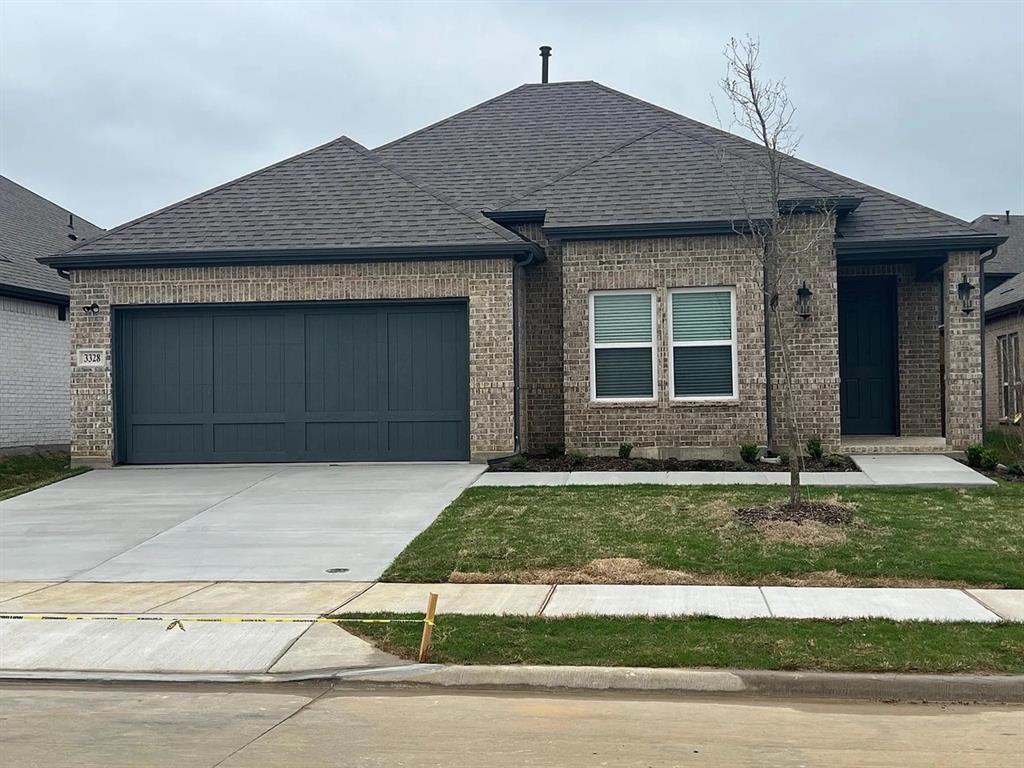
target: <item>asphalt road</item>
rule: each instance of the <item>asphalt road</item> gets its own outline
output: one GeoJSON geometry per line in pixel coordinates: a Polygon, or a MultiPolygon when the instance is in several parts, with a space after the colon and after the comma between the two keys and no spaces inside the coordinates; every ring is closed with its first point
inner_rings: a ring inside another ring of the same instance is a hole
{"type": "Polygon", "coordinates": [[[830,768],[890,766],[1018,768],[1024,763],[1024,708],[789,701],[505,692],[439,693],[422,690],[342,690],[323,685],[261,686],[72,685],[0,683],[0,766],[139,767],[286,766],[428,766],[459,767],[688,766],[826,766],[830,768]]]}

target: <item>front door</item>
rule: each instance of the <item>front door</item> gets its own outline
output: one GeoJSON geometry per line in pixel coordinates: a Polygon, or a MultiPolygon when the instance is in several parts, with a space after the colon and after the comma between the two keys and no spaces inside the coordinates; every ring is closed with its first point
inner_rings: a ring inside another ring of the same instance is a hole
{"type": "Polygon", "coordinates": [[[838,297],[839,319],[839,332],[841,432],[850,435],[892,435],[897,433],[896,324],[896,284],[894,278],[877,278],[840,280],[838,297]]]}

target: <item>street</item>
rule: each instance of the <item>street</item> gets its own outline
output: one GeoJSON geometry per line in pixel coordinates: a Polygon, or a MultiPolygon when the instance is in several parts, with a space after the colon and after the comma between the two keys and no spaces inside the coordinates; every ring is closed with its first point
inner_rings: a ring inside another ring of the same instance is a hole
{"type": "Polygon", "coordinates": [[[760,766],[858,766],[1019,768],[1024,757],[1024,709],[998,706],[926,705],[646,696],[583,695],[525,692],[437,692],[433,690],[348,690],[326,684],[264,685],[52,684],[8,682],[0,685],[0,766],[19,766],[211,768],[215,766],[474,766],[636,766],[760,766]]]}

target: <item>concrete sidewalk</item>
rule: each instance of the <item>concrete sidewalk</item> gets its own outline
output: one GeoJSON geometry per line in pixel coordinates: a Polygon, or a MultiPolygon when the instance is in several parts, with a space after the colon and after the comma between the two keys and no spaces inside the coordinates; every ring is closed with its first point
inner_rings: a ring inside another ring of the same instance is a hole
{"type": "Polygon", "coordinates": [[[59,672],[247,675],[313,673],[319,670],[390,668],[408,663],[382,652],[334,625],[321,623],[186,622],[184,631],[167,627],[172,618],[254,616],[312,618],[325,614],[361,612],[391,614],[423,612],[430,591],[439,593],[438,613],[442,622],[445,614],[539,616],[543,617],[608,616],[853,619],[878,618],[913,621],[1024,622],[1024,590],[994,590],[635,585],[548,585],[345,583],[260,584],[248,583],[180,584],[38,583],[0,584],[0,615],[78,614],[161,617],[143,621],[81,621],[0,619],[0,674],[59,672]]]}
{"type": "MultiPolygon", "coordinates": [[[[800,479],[805,485],[835,486],[975,487],[996,486],[996,482],[948,456],[933,454],[910,455],[852,455],[852,459],[861,471],[853,472],[803,472],[800,479]]],[[[769,471],[698,472],[612,472],[574,471],[570,472],[489,472],[476,479],[475,486],[546,486],[646,484],[671,485],[785,485],[789,483],[789,472],[769,471]]]]}

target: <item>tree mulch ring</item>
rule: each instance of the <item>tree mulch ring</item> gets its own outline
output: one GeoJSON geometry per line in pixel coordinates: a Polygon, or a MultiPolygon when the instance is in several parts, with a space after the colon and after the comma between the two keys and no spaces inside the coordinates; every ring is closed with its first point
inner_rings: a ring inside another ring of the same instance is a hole
{"type": "MultiPolygon", "coordinates": [[[[786,472],[790,469],[786,463],[776,464],[761,462],[752,463],[730,460],[698,459],[683,460],[672,458],[665,459],[623,458],[616,456],[587,456],[532,454],[525,454],[514,458],[493,463],[489,471],[502,472],[542,472],[597,471],[623,472],[638,471],[696,471],[707,472],[730,471],[786,472]]],[[[819,460],[804,458],[803,472],[841,472],[856,471],[856,465],[846,455],[828,455],[819,460]]]]}
{"type": "Polygon", "coordinates": [[[815,522],[831,526],[849,525],[853,519],[852,512],[843,505],[826,501],[803,501],[795,511],[788,502],[780,505],[766,505],[737,509],[734,514],[739,521],[747,525],[770,522],[793,522],[799,524],[807,522],[815,522]]]}

